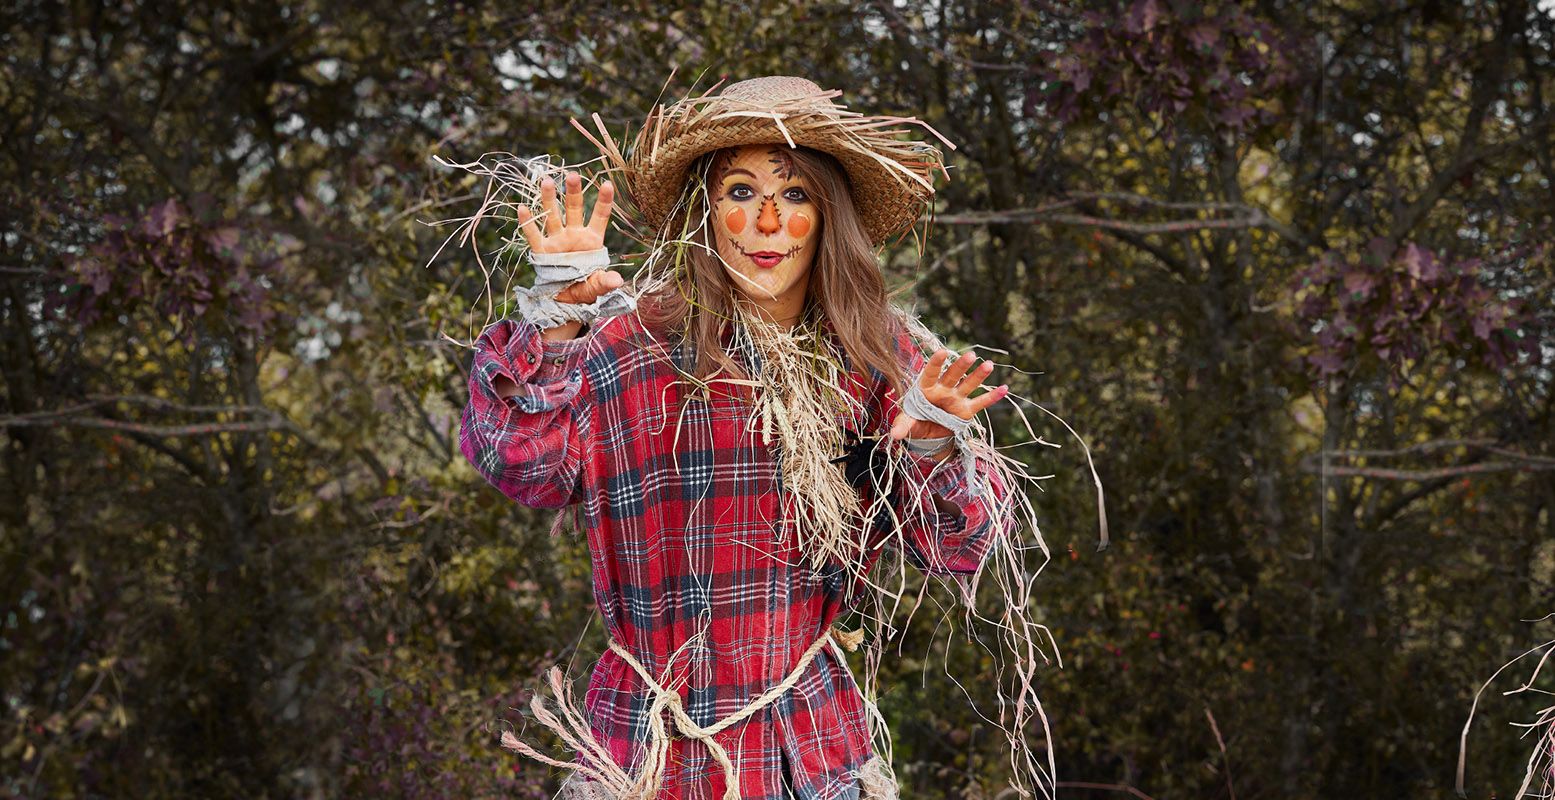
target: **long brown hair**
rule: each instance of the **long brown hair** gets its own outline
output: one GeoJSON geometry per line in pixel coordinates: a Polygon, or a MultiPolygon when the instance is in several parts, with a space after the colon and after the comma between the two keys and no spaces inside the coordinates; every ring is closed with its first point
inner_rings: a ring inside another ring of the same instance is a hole
{"type": "MultiPolygon", "coordinates": [[[[899,397],[905,380],[896,345],[899,319],[891,310],[878,260],[856,209],[843,168],[834,156],[809,147],[790,148],[797,174],[803,177],[821,211],[820,239],[807,286],[805,316],[824,315],[854,374],[868,377],[870,368],[881,373],[899,397]]],[[[721,369],[726,376],[749,378],[725,352],[721,338],[725,323],[733,318],[735,286],[726,274],[712,239],[706,183],[709,167],[722,151],[715,151],[699,158],[689,167],[686,187],[665,230],[685,233],[678,254],[664,263],[675,272],[664,286],[639,300],[639,315],[647,328],[684,338],[695,350],[694,376],[704,380],[721,369]]]]}

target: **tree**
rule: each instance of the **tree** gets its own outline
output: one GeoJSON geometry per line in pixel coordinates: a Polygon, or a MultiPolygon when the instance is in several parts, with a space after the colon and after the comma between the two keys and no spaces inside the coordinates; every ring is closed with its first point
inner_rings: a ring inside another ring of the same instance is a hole
{"type": "MultiPolygon", "coordinates": [[[[26,4],[6,19],[0,169],[9,209],[0,266],[4,433],[0,488],[4,793],[19,796],[543,795],[557,777],[513,762],[494,742],[548,665],[589,659],[587,550],[580,538],[484,490],[453,444],[469,359],[449,338],[469,340],[485,312],[477,269],[438,248],[446,231],[423,223],[461,214],[473,188],[430,161],[498,151],[591,158],[567,119],[597,111],[614,132],[640,120],[678,66],[669,95],[758,74],[803,73],[862,109],[920,115],[958,145],[924,259],[906,247],[884,254],[892,282],[914,281],[920,308],[948,339],[1007,348],[1017,392],[1040,400],[1087,436],[1103,476],[1118,547],[1093,553],[1094,497],[1079,447],[1031,456],[1056,477],[1039,501],[1057,557],[1037,591],[1065,662],[1043,676],[1061,779],[1173,798],[1437,794],[1452,780],[1459,731],[1480,681],[1539,640],[1527,625],[1555,601],[1551,263],[1555,17],[1526,3],[1128,3],[647,4],[487,10],[431,4],[26,4]]],[[[881,681],[905,795],[994,795],[1004,786],[1003,744],[973,708],[996,708],[982,681],[949,693],[928,668],[976,677],[982,651],[918,617],[881,681]]],[[[1485,695],[1469,757],[1473,793],[1513,789],[1529,752],[1499,721],[1533,718],[1532,700],[1485,695]]],[[[1025,435],[1008,408],[994,420],[1009,443],[1025,435]]]]}

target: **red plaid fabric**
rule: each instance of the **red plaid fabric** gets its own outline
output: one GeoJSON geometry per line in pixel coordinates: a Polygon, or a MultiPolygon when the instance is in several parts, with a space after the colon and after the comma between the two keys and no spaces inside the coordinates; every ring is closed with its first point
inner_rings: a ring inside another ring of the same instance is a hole
{"type": "MultiPolygon", "coordinates": [[[[736,711],[782,679],[797,663],[797,657],[861,596],[862,584],[840,567],[816,571],[805,565],[779,510],[779,474],[772,450],[745,427],[751,400],[727,384],[715,384],[710,400],[681,396],[673,363],[689,373],[695,360],[689,343],[650,336],[635,313],[596,322],[584,336],[571,341],[547,342],[532,323],[504,318],[479,335],[469,375],[470,398],[461,420],[460,449],[481,475],[506,496],[526,506],[557,509],[579,502],[592,558],[593,592],[607,631],[656,676],[670,674],[692,719],[704,727],[736,711]],[[519,394],[500,400],[492,386],[499,375],[516,382],[519,394]],[[698,631],[706,631],[699,642],[683,647],[698,631]]],[[[782,798],[785,761],[797,796],[809,799],[857,796],[849,774],[873,755],[861,697],[848,667],[823,648],[792,691],[717,737],[738,767],[741,798],[782,798]]],[[[904,556],[929,574],[951,576],[975,573],[994,537],[989,510],[1007,489],[992,470],[968,480],[955,455],[942,463],[910,455],[899,444],[889,452],[916,464],[924,485],[902,491],[898,511],[911,517],[904,556]],[[930,492],[960,507],[960,513],[940,512],[930,492]]],[[[596,735],[621,767],[635,771],[646,734],[645,708],[652,699],[638,674],[608,649],[594,667],[583,706],[596,735]]],[[[672,740],[661,798],[717,798],[724,792],[725,777],[703,743],[678,737],[672,740]]],[[[878,370],[867,381],[855,373],[849,390],[869,408],[868,418],[840,420],[861,435],[883,436],[897,413],[896,399],[878,370]]],[[[904,327],[896,339],[907,376],[921,372],[925,359],[904,327]]]]}

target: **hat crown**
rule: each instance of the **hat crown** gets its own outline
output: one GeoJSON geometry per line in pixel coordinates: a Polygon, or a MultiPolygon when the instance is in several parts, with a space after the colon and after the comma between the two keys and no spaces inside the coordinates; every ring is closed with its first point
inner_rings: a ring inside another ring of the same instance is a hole
{"type": "Polygon", "coordinates": [[[766,104],[813,96],[823,91],[817,84],[805,78],[794,76],[765,76],[740,81],[729,85],[720,93],[721,97],[746,101],[757,104],[766,104]]]}

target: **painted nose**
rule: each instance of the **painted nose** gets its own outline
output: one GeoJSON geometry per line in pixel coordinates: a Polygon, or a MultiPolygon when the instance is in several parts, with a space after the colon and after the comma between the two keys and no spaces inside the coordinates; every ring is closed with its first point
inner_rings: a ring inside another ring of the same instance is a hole
{"type": "Polygon", "coordinates": [[[765,201],[762,206],[756,225],[758,230],[763,233],[770,234],[777,232],[781,227],[775,201],[765,201]]]}

